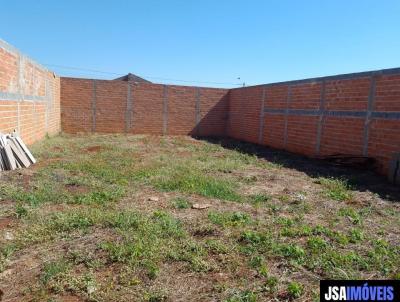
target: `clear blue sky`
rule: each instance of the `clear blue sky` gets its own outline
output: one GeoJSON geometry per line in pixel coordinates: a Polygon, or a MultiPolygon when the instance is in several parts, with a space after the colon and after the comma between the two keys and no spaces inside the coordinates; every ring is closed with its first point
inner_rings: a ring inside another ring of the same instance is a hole
{"type": "MultiPolygon", "coordinates": [[[[163,78],[194,81],[238,83],[237,76],[250,85],[303,78],[396,67],[400,67],[400,1],[371,0],[299,1],[250,1],[201,0],[139,1],[90,1],[86,0],[44,1],[11,1],[1,0],[0,37],[41,63],[91,69],[120,74],[135,73],[156,82],[186,84],[197,84],[158,79],[163,78]]],[[[49,66],[60,75],[103,78],[112,78],[117,76],[49,66]]]]}

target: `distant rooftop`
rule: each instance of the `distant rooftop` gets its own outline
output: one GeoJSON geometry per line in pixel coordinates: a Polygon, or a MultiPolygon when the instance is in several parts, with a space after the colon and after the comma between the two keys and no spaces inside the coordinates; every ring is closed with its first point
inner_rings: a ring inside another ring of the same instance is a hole
{"type": "Polygon", "coordinates": [[[145,83],[151,83],[151,82],[136,75],[131,73],[128,73],[127,75],[114,79],[115,80],[134,82],[145,83]]]}

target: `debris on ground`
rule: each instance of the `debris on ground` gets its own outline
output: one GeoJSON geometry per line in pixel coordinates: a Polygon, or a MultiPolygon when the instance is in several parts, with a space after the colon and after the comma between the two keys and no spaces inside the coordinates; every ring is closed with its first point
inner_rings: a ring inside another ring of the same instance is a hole
{"type": "Polygon", "coordinates": [[[37,162],[27,147],[19,136],[14,132],[11,134],[0,134],[0,171],[11,170],[22,168],[26,168],[33,164],[37,162]]]}
{"type": "Polygon", "coordinates": [[[358,156],[346,154],[334,154],[328,156],[322,157],[322,159],[327,161],[334,165],[338,166],[351,167],[361,169],[372,169],[375,167],[376,161],[374,158],[365,156],[358,156]]]}
{"type": "Polygon", "coordinates": [[[4,233],[4,239],[7,240],[12,240],[14,239],[14,235],[10,232],[8,232],[8,231],[4,233]]]}
{"type": "Polygon", "coordinates": [[[148,201],[158,202],[159,200],[159,198],[155,196],[152,196],[148,198],[148,201]]]}
{"type": "Polygon", "coordinates": [[[293,197],[293,202],[296,203],[300,203],[305,201],[306,200],[306,196],[302,193],[296,193],[293,197]]]}
{"type": "Polygon", "coordinates": [[[198,209],[200,210],[209,208],[211,205],[209,204],[193,204],[192,207],[194,209],[198,209]]]}

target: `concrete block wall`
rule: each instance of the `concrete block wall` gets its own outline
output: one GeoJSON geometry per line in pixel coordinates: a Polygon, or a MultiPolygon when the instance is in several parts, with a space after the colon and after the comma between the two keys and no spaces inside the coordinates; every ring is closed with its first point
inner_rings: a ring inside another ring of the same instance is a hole
{"type": "Polygon", "coordinates": [[[400,152],[400,69],[387,69],[389,70],[376,71],[270,84],[234,89],[230,90],[229,116],[226,135],[238,139],[314,157],[330,155],[339,153],[373,157],[377,159],[379,173],[390,174],[393,169],[390,165],[400,152]]]}
{"type": "Polygon", "coordinates": [[[53,73],[32,60],[13,47],[0,39],[0,132],[7,133],[17,130],[26,143],[30,144],[41,139],[47,134],[51,135],[60,132],[60,79],[53,73]]]}
{"type": "Polygon", "coordinates": [[[89,132],[110,133],[185,135],[220,136],[225,134],[226,119],[228,110],[228,89],[223,89],[141,83],[128,82],[112,80],[101,80],[70,78],[62,78],[61,79],[61,109],[62,130],[68,133],[89,132]]]}
{"type": "Polygon", "coordinates": [[[17,130],[26,143],[30,144],[41,139],[47,134],[51,135],[60,132],[60,78],[56,76],[52,72],[41,66],[4,41],[0,40],[0,132],[7,133],[17,130]]]}

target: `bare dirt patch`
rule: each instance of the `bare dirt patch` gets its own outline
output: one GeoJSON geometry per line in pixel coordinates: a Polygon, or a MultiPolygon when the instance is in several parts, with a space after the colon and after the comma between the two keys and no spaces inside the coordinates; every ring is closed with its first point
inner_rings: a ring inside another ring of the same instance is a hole
{"type": "Polygon", "coordinates": [[[75,194],[81,194],[89,192],[91,190],[86,186],[74,183],[68,183],[70,184],[66,184],[65,187],[70,193],[75,194]]]}
{"type": "Polygon", "coordinates": [[[70,295],[63,295],[59,297],[59,301],[66,302],[81,302],[85,300],[81,298],[76,296],[70,295]]]}
{"type": "Polygon", "coordinates": [[[33,165],[29,168],[27,169],[33,171],[34,171],[39,169],[43,167],[45,167],[53,163],[59,162],[64,160],[64,158],[61,158],[58,157],[54,158],[43,158],[38,161],[33,165]]]}
{"type": "Polygon", "coordinates": [[[93,152],[96,153],[100,151],[100,149],[101,151],[103,147],[102,146],[98,146],[98,145],[96,146],[92,146],[85,148],[85,151],[89,152],[93,152]]]}
{"type": "Polygon", "coordinates": [[[3,217],[5,218],[0,218],[0,231],[11,227],[12,226],[15,219],[12,217],[3,217]]]}

